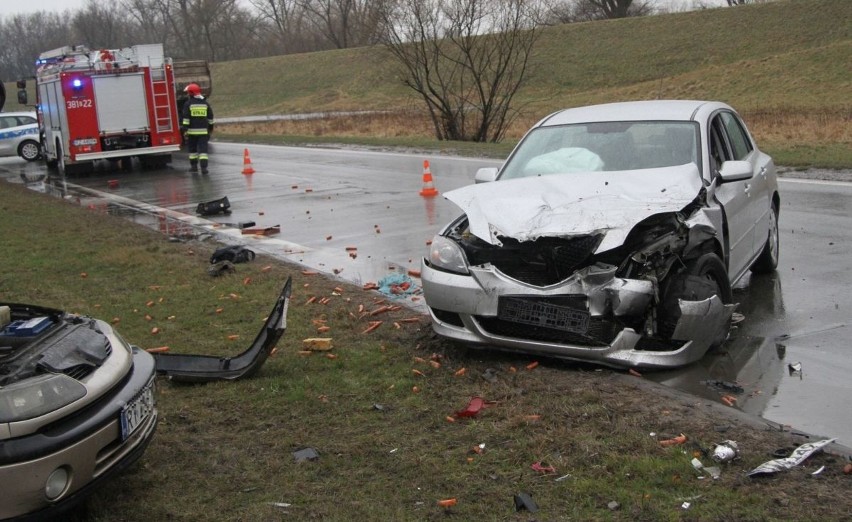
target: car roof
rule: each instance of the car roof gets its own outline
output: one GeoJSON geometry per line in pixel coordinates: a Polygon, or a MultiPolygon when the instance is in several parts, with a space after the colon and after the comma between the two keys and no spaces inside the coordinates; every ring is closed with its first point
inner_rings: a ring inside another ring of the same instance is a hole
{"type": "Polygon", "coordinates": [[[730,107],[720,102],[689,100],[646,100],[642,101],[619,102],[566,109],[554,113],[540,121],[539,126],[546,126],[593,122],[622,121],[694,121],[697,114],[724,108],[730,109],[730,107]]]}
{"type": "Polygon", "coordinates": [[[5,112],[0,112],[0,116],[27,116],[31,117],[36,118],[37,116],[35,112],[27,111],[17,111],[7,112],[3,111],[5,112]]]}

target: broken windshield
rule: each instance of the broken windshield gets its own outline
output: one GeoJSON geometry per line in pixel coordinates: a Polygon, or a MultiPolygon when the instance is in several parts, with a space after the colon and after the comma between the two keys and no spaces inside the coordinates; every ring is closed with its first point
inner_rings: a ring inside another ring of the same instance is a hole
{"type": "Polygon", "coordinates": [[[693,162],[700,168],[697,124],[693,122],[655,121],[637,122],[606,122],[540,127],[533,130],[525,138],[504,167],[499,179],[507,179],[576,172],[615,171],[669,167],[693,162]]]}

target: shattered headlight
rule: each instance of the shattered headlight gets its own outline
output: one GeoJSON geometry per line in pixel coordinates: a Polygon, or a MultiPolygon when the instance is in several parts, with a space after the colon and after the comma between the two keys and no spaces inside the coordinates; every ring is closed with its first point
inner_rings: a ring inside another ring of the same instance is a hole
{"type": "Polygon", "coordinates": [[[437,235],[433,239],[430,248],[428,258],[430,264],[435,267],[441,269],[451,272],[467,275],[469,273],[465,256],[460,246],[454,241],[443,236],[437,235]]]}
{"type": "Polygon", "coordinates": [[[35,418],[63,407],[76,401],[85,396],[87,392],[85,386],[71,377],[61,374],[46,374],[0,388],[0,423],[16,422],[35,418]]]}

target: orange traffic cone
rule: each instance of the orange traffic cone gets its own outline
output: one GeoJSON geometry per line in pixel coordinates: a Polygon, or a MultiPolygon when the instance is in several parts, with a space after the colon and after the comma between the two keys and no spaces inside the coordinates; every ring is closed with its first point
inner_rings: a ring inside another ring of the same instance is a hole
{"type": "Polygon", "coordinates": [[[421,191],[420,190],[420,195],[426,197],[433,197],[438,195],[438,191],[434,187],[432,175],[430,171],[429,161],[424,159],[423,166],[424,164],[423,181],[423,187],[421,191]]]}
{"type": "Polygon", "coordinates": [[[251,161],[248,148],[244,148],[244,167],[241,173],[245,175],[253,174],[255,171],[251,165],[251,161]]]}

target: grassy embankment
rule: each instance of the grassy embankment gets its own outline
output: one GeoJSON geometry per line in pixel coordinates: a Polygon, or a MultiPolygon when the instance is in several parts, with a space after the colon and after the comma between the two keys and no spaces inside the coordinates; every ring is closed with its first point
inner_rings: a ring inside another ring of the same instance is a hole
{"type": "Polygon", "coordinates": [[[444,520],[449,513],[454,520],[835,520],[852,511],[842,460],[818,454],[800,468],[759,480],[744,473],[770,458],[774,450],[791,444],[781,433],[725,415],[713,401],[675,396],[622,373],[529,358],[467,352],[432,339],[427,321],[404,309],[376,313],[394,300],[263,257],[237,267],[237,273],[214,279],[205,273],[213,244],[198,241],[172,242],[158,232],[107,214],[106,204],[86,200],[82,206],[4,183],[0,187],[0,234],[5,239],[0,254],[0,301],[39,303],[111,320],[128,341],[144,348],[167,346],[175,353],[236,354],[251,342],[288,275],[295,281],[285,336],[256,379],[187,387],[159,379],[157,397],[161,420],[154,440],[139,464],[98,491],[80,520],[444,520]],[[709,466],[712,462],[705,452],[723,439],[735,439],[743,450],[742,459],[723,466],[720,480],[702,479],[689,462],[696,455],[709,466]],[[332,337],[332,351],[301,354],[305,337],[332,337]],[[476,395],[490,404],[474,418],[454,417],[476,395]],[[515,512],[513,495],[529,492],[542,510],[515,512]],[[308,447],[318,450],[318,461],[296,463],[292,452],[308,447]],[[685,445],[662,447],[657,441],[683,433],[689,438],[685,445]],[[530,468],[537,461],[555,469],[547,474],[530,468]],[[445,510],[437,501],[455,498],[458,504],[445,510]],[[808,474],[824,463],[827,469],[816,478],[808,474]],[[365,333],[371,321],[384,321],[375,330],[365,333]]]}
{"type": "Polygon", "coordinates": [[[564,25],[544,30],[530,64],[528,80],[516,97],[521,112],[504,145],[472,147],[455,143],[436,143],[418,100],[397,81],[392,60],[379,48],[366,48],[213,64],[214,102],[219,116],[392,109],[392,114],[337,118],[315,121],[221,126],[221,134],[254,134],[252,139],[283,143],[342,142],[437,148],[449,153],[502,156],[530,125],[544,115],[564,107],[621,100],[664,98],[715,99],[730,103],[742,113],[760,145],[784,166],[852,167],[852,77],[850,73],[852,1],[840,0],[777,1],[765,4],[614,21],[564,25]]]}

